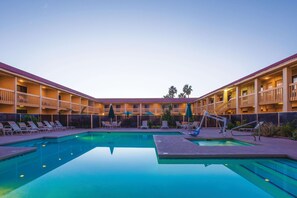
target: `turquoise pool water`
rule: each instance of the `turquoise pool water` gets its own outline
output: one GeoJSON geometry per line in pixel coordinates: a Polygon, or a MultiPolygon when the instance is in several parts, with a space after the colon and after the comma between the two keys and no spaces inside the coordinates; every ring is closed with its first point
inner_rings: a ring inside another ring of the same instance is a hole
{"type": "Polygon", "coordinates": [[[39,149],[35,152],[0,162],[0,196],[8,197],[97,197],[220,197],[297,197],[297,162],[289,159],[269,159],[205,160],[166,160],[157,158],[153,140],[153,134],[143,133],[87,133],[81,135],[58,139],[50,139],[38,140],[16,144],[13,146],[35,146],[39,149]]]}
{"type": "Polygon", "coordinates": [[[254,145],[246,142],[236,140],[228,139],[216,140],[210,139],[206,139],[208,140],[190,140],[194,143],[200,146],[252,146],[254,145]]]}

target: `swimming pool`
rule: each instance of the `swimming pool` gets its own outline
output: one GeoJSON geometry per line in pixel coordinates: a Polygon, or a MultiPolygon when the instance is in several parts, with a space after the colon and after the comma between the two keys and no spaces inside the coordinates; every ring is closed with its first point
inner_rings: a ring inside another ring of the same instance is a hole
{"type": "Polygon", "coordinates": [[[0,196],[9,197],[137,197],[185,197],[189,196],[210,197],[297,197],[297,162],[289,159],[259,159],[215,160],[195,159],[191,160],[159,159],[156,155],[155,146],[153,140],[153,133],[86,133],[80,135],[57,139],[45,139],[15,144],[13,146],[35,146],[39,148],[35,152],[0,162],[0,196]]]}
{"type": "Polygon", "coordinates": [[[254,145],[246,142],[245,142],[237,140],[231,139],[217,139],[219,140],[213,139],[202,139],[200,140],[189,140],[192,142],[200,146],[252,146],[254,145]]]}

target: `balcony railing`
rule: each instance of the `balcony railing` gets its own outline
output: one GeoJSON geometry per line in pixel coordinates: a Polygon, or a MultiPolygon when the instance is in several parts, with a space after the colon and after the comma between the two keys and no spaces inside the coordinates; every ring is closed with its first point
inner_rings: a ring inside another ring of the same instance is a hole
{"type": "Polygon", "coordinates": [[[232,98],[228,101],[227,105],[228,109],[235,109],[236,107],[236,98],[232,98]]]}
{"type": "Polygon", "coordinates": [[[70,102],[64,101],[59,101],[59,108],[65,110],[66,110],[70,109],[71,105],[70,102]]]}
{"type": "Polygon", "coordinates": [[[214,111],[214,103],[210,103],[212,104],[208,104],[207,107],[207,111],[211,113],[215,112],[214,111]]]}
{"type": "Polygon", "coordinates": [[[15,94],[14,96],[14,91],[8,89],[4,89],[0,88],[0,103],[3,104],[14,104],[15,94]]]}
{"type": "Polygon", "coordinates": [[[259,92],[259,104],[261,105],[270,104],[274,104],[283,102],[283,88],[281,87],[277,87],[275,88],[274,88],[266,90],[259,92]]]}
{"type": "Polygon", "coordinates": [[[78,104],[72,103],[71,106],[72,111],[80,112],[81,108],[80,110],[80,105],[78,104]]]}
{"type": "Polygon", "coordinates": [[[293,83],[289,85],[289,95],[290,101],[297,101],[297,83],[293,83]]]}
{"type": "Polygon", "coordinates": [[[43,97],[42,100],[42,108],[55,109],[57,109],[57,101],[56,99],[48,98],[43,97]]]}
{"type": "Polygon", "coordinates": [[[255,103],[254,98],[255,100],[255,94],[253,93],[251,94],[250,94],[242,96],[239,97],[240,103],[239,102],[240,106],[241,107],[253,107],[255,103]]]}
{"type": "Polygon", "coordinates": [[[40,97],[36,95],[30,94],[19,92],[17,94],[17,105],[22,106],[35,107],[39,107],[40,105],[40,97]]]}

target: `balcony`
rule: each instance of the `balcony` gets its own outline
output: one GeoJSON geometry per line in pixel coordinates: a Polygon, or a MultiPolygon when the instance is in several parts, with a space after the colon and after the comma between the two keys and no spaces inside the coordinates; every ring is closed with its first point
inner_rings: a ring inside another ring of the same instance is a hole
{"type": "Polygon", "coordinates": [[[57,100],[55,99],[43,97],[42,100],[42,108],[49,109],[57,109],[57,100]]]}
{"type": "Polygon", "coordinates": [[[72,103],[71,107],[72,111],[79,112],[80,112],[81,109],[79,104],[73,103],[72,103]]]}
{"type": "Polygon", "coordinates": [[[12,104],[10,105],[14,104],[15,94],[14,96],[14,91],[6,89],[4,89],[0,88],[0,104],[12,104]]]}
{"type": "Polygon", "coordinates": [[[64,101],[59,101],[59,108],[62,110],[69,110],[71,105],[70,102],[64,101]]]}
{"type": "Polygon", "coordinates": [[[290,101],[297,101],[297,83],[293,83],[289,85],[289,97],[290,101]]]}
{"type": "Polygon", "coordinates": [[[283,92],[282,94],[283,88],[281,87],[277,87],[275,88],[274,88],[262,91],[259,92],[259,104],[262,105],[273,104],[282,103],[283,101],[283,92]]]}
{"type": "Polygon", "coordinates": [[[214,103],[210,103],[212,104],[208,104],[207,107],[207,111],[211,113],[214,113],[214,103]]]}
{"type": "Polygon", "coordinates": [[[40,105],[40,97],[37,95],[30,94],[19,92],[17,94],[17,105],[21,106],[32,107],[39,107],[40,105]]]}
{"type": "Polygon", "coordinates": [[[232,98],[228,101],[227,105],[228,109],[235,109],[236,107],[236,98],[232,98]]]}
{"type": "Polygon", "coordinates": [[[239,102],[240,107],[253,107],[255,103],[254,98],[255,100],[255,95],[253,92],[252,94],[244,95],[245,96],[240,96],[239,98],[240,104],[239,102]]]}

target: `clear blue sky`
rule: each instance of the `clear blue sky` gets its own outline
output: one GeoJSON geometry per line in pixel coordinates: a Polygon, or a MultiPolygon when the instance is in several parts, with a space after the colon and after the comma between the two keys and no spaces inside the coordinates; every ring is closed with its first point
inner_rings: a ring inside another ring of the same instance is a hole
{"type": "Polygon", "coordinates": [[[48,1],[42,0],[0,0],[0,61],[69,87],[95,97],[161,97],[166,94],[169,87],[174,84],[180,92],[184,84],[191,84],[194,90],[191,96],[200,96],[248,74],[293,54],[297,53],[297,0],[204,0],[177,0],[132,0],[80,0],[52,0],[48,1]]]}

